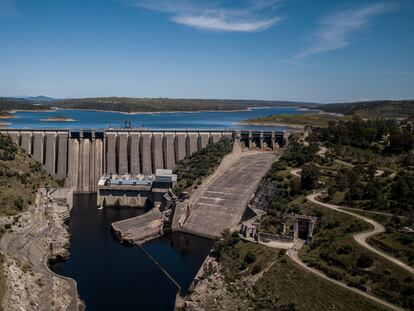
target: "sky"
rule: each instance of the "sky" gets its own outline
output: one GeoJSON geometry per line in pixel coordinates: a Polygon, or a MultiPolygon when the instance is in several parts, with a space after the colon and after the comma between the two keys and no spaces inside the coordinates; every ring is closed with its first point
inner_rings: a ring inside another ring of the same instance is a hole
{"type": "Polygon", "coordinates": [[[0,0],[0,96],[44,95],[59,98],[110,96],[284,100],[318,102],[337,102],[378,99],[414,99],[414,0],[380,1],[349,0],[345,1],[315,0],[73,0],[0,0]]]}

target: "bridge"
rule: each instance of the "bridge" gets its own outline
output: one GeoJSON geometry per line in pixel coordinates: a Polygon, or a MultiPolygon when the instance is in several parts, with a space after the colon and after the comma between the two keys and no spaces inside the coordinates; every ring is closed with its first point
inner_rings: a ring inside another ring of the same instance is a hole
{"type": "Polygon", "coordinates": [[[289,134],[288,132],[262,131],[200,130],[166,130],[126,129],[107,129],[100,131],[82,129],[78,130],[24,129],[1,129],[0,133],[10,136],[13,142],[20,146],[37,161],[41,163],[46,171],[58,179],[65,179],[76,193],[89,193],[96,192],[99,179],[105,174],[153,174],[158,169],[174,169],[177,162],[206,146],[209,142],[217,142],[222,139],[231,139],[240,141],[243,148],[250,149],[276,149],[284,145],[289,134]]]}

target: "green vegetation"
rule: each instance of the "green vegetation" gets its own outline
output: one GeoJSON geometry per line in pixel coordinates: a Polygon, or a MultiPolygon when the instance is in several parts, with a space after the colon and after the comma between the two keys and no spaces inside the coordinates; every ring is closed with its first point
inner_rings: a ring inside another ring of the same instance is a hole
{"type": "Polygon", "coordinates": [[[314,144],[323,143],[329,150],[325,156],[316,160],[326,176],[322,181],[328,186],[329,199],[336,203],[364,209],[380,210],[409,217],[414,213],[414,193],[409,190],[414,188],[414,173],[411,166],[414,162],[414,131],[410,124],[399,125],[392,120],[379,119],[364,121],[359,118],[345,122],[331,123],[328,128],[316,129],[309,139],[314,144]],[[338,162],[343,167],[338,167],[338,162]]]}
{"type": "Polygon", "coordinates": [[[305,103],[280,102],[276,101],[239,100],[194,99],[180,99],[158,98],[134,98],[112,97],[106,98],[91,98],[77,99],[61,100],[49,103],[51,105],[59,108],[80,109],[107,110],[108,111],[118,111],[130,113],[139,112],[152,112],[175,111],[191,111],[214,110],[235,110],[246,109],[250,107],[256,107],[273,106],[277,107],[300,106],[305,106],[310,105],[305,103]]]}
{"type": "Polygon", "coordinates": [[[40,163],[36,162],[19,147],[12,143],[9,137],[0,134],[0,215],[14,215],[25,209],[34,202],[35,194],[40,186],[55,186],[56,184],[52,177],[42,170],[40,163]]]}
{"type": "Polygon", "coordinates": [[[44,102],[38,103],[35,104],[33,101],[23,99],[11,98],[1,98],[0,96],[0,111],[3,111],[3,113],[7,111],[24,110],[50,110],[51,108],[45,105],[44,102]]]}
{"type": "Polygon", "coordinates": [[[405,118],[414,116],[414,100],[407,100],[393,101],[388,100],[384,101],[372,101],[349,103],[341,103],[325,105],[321,106],[320,109],[327,112],[338,113],[346,115],[355,115],[359,116],[363,118],[373,118],[384,117],[388,118],[393,117],[405,118]]]}
{"type": "Polygon", "coordinates": [[[329,122],[338,120],[344,118],[331,114],[327,114],[317,113],[319,114],[311,113],[307,114],[293,115],[273,115],[265,117],[249,119],[242,123],[250,124],[265,125],[286,126],[302,128],[307,125],[317,127],[324,127],[328,126],[329,122]]]}
{"type": "Polygon", "coordinates": [[[206,305],[206,310],[265,310],[277,310],[288,311],[300,310],[304,311],[319,310],[325,311],[332,310],[348,310],[352,311],[361,310],[385,310],[382,307],[356,294],[332,284],[301,269],[289,260],[284,251],[268,248],[262,245],[240,241],[237,235],[226,232],[221,240],[215,242],[214,247],[217,253],[221,271],[225,277],[227,293],[232,297],[225,297],[215,296],[206,305]]]}
{"type": "Polygon", "coordinates": [[[9,112],[0,110],[0,118],[6,118],[11,116],[11,114],[9,112]]]}
{"type": "Polygon", "coordinates": [[[271,233],[278,233],[278,224],[284,215],[291,212],[318,217],[318,223],[314,232],[314,243],[304,248],[300,254],[302,260],[333,278],[359,288],[371,289],[374,295],[408,309],[414,309],[414,282],[408,278],[405,271],[363,248],[353,240],[353,234],[368,229],[370,225],[351,216],[342,214],[307,202],[305,198],[306,190],[328,188],[328,194],[325,200],[362,208],[403,213],[409,218],[389,217],[369,213],[372,218],[379,218],[386,227],[387,232],[371,239],[371,243],[409,263],[413,260],[412,244],[414,239],[411,234],[404,232],[403,227],[412,227],[412,200],[410,190],[412,186],[410,170],[402,163],[408,160],[389,147],[390,131],[399,131],[403,134],[407,129],[385,121],[363,121],[359,119],[350,121],[345,125],[350,131],[342,131],[335,125],[330,125],[330,130],[319,129],[307,138],[307,142],[301,141],[301,136],[295,134],[280,162],[275,163],[262,182],[253,202],[259,201],[258,208],[266,209],[267,213],[261,220],[261,230],[271,233]],[[350,145],[359,137],[370,137],[361,133],[372,131],[374,138],[379,131],[378,127],[382,128],[382,134],[357,147],[350,145]],[[290,176],[289,170],[300,165],[303,170],[300,178],[290,176]],[[319,154],[320,146],[326,146],[325,154],[319,154]],[[343,132],[348,136],[347,146],[345,144],[343,132]],[[264,195],[265,191],[272,195],[264,195]],[[394,170],[400,173],[393,174],[394,170]]]}
{"type": "Polygon", "coordinates": [[[407,232],[407,230],[411,224],[409,219],[393,216],[394,217],[378,214],[374,214],[367,211],[352,211],[354,212],[370,218],[376,221],[384,226],[386,230],[385,232],[371,237],[368,242],[375,247],[388,253],[409,265],[414,266],[414,234],[407,232]]]}
{"type": "Polygon", "coordinates": [[[305,213],[310,213],[318,216],[319,222],[314,235],[314,241],[310,246],[306,246],[301,251],[300,257],[310,266],[314,267],[328,275],[330,277],[344,282],[351,286],[371,288],[373,294],[390,302],[409,309],[414,309],[414,282],[407,282],[406,279],[407,274],[404,270],[369,252],[363,248],[353,240],[352,234],[368,229],[368,224],[351,216],[332,211],[322,207],[308,203],[301,205],[302,209],[305,213]]]}
{"type": "Polygon", "coordinates": [[[233,143],[232,140],[223,139],[216,143],[210,143],[204,148],[192,154],[179,162],[173,172],[177,174],[178,180],[177,184],[173,190],[175,194],[179,195],[186,191],[196,188],[201,184],[202,180],[213,172],[219,165],[223,157],[231,152],[233,147],[233,143]]]}

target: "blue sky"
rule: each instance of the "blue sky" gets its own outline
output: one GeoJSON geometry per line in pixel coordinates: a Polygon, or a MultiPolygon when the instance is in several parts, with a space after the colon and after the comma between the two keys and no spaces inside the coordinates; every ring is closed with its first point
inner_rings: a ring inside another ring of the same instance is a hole
{"type": "Polygon", "coordinates": [[[0,96],[36,95],[41,94],[60,98],[75,97],[112,96],[190,98],[224,98],[292,100],[331,102],[372,99],[391,99],[414,98],[414,0],[388,1],[274,0],[169,0],[0,0],[0,96]]]}

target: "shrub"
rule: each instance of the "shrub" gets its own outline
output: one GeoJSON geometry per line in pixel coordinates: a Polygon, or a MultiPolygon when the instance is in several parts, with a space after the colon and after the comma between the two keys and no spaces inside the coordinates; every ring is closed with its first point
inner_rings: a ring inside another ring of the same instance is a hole
{"type": "Polygon", "coordinates": [[[352,253],[353,250],[351,246],[349,245],[346,245],[339,247],[336,252],[338,253],[336,254],[342,255],[346,255],[352,253]]]}
{"type": "Polygon", "coordinates": [[[249,252],[245,255],[244,260],[244,262],[248,263],[246,264],[251,264],[255,262],[256,260],[256,255],[254,253],[250,252],[249,252]]]}
{"type": "Polygon", "coordinates": [[[240,265],[239,269],[242,271],[246,269],[248,266],[248,265],[244,260],[240,265]]]}
{"type": "Polygon", "coordinates": [[[336,280],[342,280],[343,278],[343,274],[340,270],[332,268],[333,269],[329,269],[327,273],[328,276],[336,280]]]}
{"type": "Polygon", "coordinates": [[[375,259],[371,256],[367,254],[364,253],[360,255],[360,256],[357,260],[357,266],[361,268],[368,268],[373,265],[374,260],[375,259]]]}
{"type": "Polygon", "coordinates": [[[16,207],[20,210],[24,209],[23,208],[24,203],[22,198],[21,197],[17,197],[14,201],[14,203],[15,207],[16,207]]]}
{"type": "Polygon", "coordinates": [[[252,274],[254,275],[262,271],[262,267],[259,265],[255,265],[252,270],[252,274]]]}

